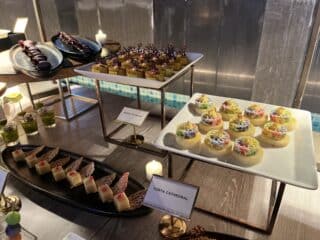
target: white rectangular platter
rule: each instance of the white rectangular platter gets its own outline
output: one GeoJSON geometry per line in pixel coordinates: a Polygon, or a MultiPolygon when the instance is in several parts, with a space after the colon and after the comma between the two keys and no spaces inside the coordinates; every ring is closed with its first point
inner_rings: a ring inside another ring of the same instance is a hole
{"type": "MultiPolygon", "coordinates": [[[[260,163],[249,167],[245,167],[235,164],[230,157],[219,159],[212,157],[207,157],[191,151],[178,149],[171,137],[175,135],[177,125],[184,122],[189,121],[196,123],[200,122],[201,117],[192,114],[190,107],[201,94],[196,93],[181,110],[160,133],[159,137],[154,141],[154,145],[159,148],[174,153],[198,160],[232,169],[250,173],[283,182],[300,187],[310,189],[317,189],[318,186],[314,146],[312,133],[311,114],[307,111],[296,109],[290,109],[297,121],[297,129],[289,133],[290,141],[287,147],[281,148],[264,148],[264,153],[263,158],[260,163]]],[[[218,110],[222,103],[229,98],[209,95],[218,110]]],[[[243,109],[254,103],[246,100],[234,99],[239,105],[243,109]]],[[[278,106],[260,103],[265,109],[267,114],[278,106]]],[[[261,133],[261,129],[257,127],[255,137],[261,133]]],[[[224,129],[228,129],[228,122],[224,122],[224,129]]]]}
{"type": "Polygon", "coordinates": [[[95,63],[90,63],[74,69],[74,71],[78,73],[87,77],[99,80],[116,83],[133,86],[140,87],[155,89],[161,89],[180,76],[186,71],[193,65],[198,62],[202,57],[203,59],[203,54],[198,53],[194,53],[188,52],[187,56],[191,62],[179,71],[175,72],[175,74],[169,78],[167,78],[163,81],[152,80],[141,78],[135,78],[124,76],[108,74],[103,73],[91,72],[91,66],[95,63]]]}

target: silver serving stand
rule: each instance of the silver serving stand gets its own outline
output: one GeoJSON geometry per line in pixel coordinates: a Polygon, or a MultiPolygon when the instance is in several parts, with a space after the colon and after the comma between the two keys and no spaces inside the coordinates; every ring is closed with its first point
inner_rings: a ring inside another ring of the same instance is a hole
{"type": "MultiPolygon", "coordinates": [[[[263,173],[253,166],[250,169],[226,162],[215,159],[185,150],[177,149],[175,145],[171,143],[165,143],[166,136],[174,134],[177,125],[182,122],[189,120],[193,122],[198,122],[200,117],[195,117],[190,110],[190,106],[194,106],[194,100],[202,94],[195,94],[189,101],[160,133],[158,138],[154,142],[154,146],[164,151],[168,151],[168,176],[172,178],[172,155],[175,155],[190,159],[182,174],[180,180],[183,181],[195,160],[219,166],[237,171],[264,177],[272,180],[270,195],[269,199],[267,220],[264,226],[249,222],[244,219],[223,215],[223,214],[196,207],[198,211],[221,218],[245,227],[252,230],[267,234],[271,234],[275,224],[283,196],[286,184],[289,184],[308,189],[317,189],[318,185],[316,169],[313,165],[314,161],[312,135],[311,119],[310,114],[305,111],[296,109],[291,109],[300,124],[300,128],[296,130],[294,134],[297,134],[297,141],[301,141],[301,135],[306,135],[307,139],[303,139],[307,144],[308,148],[300,149],[298,151],[300,155],[297,155],[295,159],[290,160],[292,164],[286,166],[289,168],[295,166],[299,171],[299,176],[308,176],[300,180],[300,182],[295,179],[295,176],[285,178],[274,173],[263,173]],[[300,162],[304,155],[309,161],[305,160],[304,165],[308,165],[308,168],[300,169],[296,162],[300,162]]],[[[226,98],[215,96],[208,96],[217,104],[221,104],[226,98]]],[[[241,108],[243,108],[253,103],[253,102],[242,100],[237,100],[241,108]]],[[[270,110],[275,108],[276,106],[264,104],[266,109],[270,110]]],[[[287,147],[293,151],[297,151],[297,147],[292,144],[287,147]]],[[[281,154],[274,157],[281,159],[291,157],[281,154]]],[[[268,160],[275,156],[268,152],[268,160]]]]}
{"type": "Polygon", "coordinates": [[[95,63],[90,63],[80,67],[75,68],[75,72],[93,79],[95,83],[95,87],[98,103],[99,113],[103,136],[105,140],[110,143],[140,151],[149,154],[164,158],[167,156],[167,152],[158,149],[149,143],[139,144],[135,144],[130,141],[124,141],[113,138],[116,133],[126,126],[126,124],[122,124],[115,129],[108,133],[107,130],[107,123],[105,117],[100,82],[102,81],[109,82],[131,86],[137,88],[137,108],[141,110],[141,103],[140,88],[155,90],[160,92],[160,105],[161,129],[163,129],[166,124],[165,99],[165,94],[166,90],[170,85],[189,72],[190,72],[190,80],[189,95],[193,96],[193,81],[194,65],[203,58],[203,54],[197,53],[191,53],[187,53],[190,63],[177,72],[171,77],[162,82],[161,81],[151,80],[140,78],[133,78],[125,76],[111,75],[110,74],[91,72],[91,66],[95,63]]]}

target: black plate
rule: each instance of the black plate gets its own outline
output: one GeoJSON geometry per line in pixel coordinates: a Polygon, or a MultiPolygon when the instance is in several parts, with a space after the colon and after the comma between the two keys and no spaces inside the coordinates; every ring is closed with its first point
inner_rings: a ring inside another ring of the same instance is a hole
{"type": "Polygon", "coordinates": [[[92,54],[88,55],[86,55],[78,51],[77,51],[70,46],[62,42],[59,38],[59,34],[55,34],[51,39],[56,48],[60,50],[65,56],[78,61],[85,62],[90,62],[96,58],[101,51],[101,47],[97,42],[87,39],[76,36],[72,36],[75,38],[83,44],[87,46],[91,49],[92,54]]]}
{"type": "MultiPolygon", "coordinates": [[[[11,152],[18,148],[22,148],[25,152],[33,149],[38,146],[32,145],[22,145],[14,147],[9,147],[4,150],[2,154],[3,160],[9,169],[12,175],[24,183],[39,191],[55,198],[65,203],[88,211],[96,214],[109,216],[110,217],[130,217],[141,216],[150,213],[152,209],[142,206],[141,208],[131,211],[121,212],[119,213],[115,208],[113,203],[102,203],[97,193],[93,194],[86,194],[83,185],[70,190],[69,184],[66,180],[56,183],[50,173],[43,176],[39,176],[34,169],[29,169],[24,161],[17,163],[13,160],[11,152]]],[[[95,164],[95,169],[93,176],[97,179],[111,173],[117,173],[117,176],[113,184],[116,183],[119,178],[122,174],[108,166],[92,159],[84,158],[81,167],[87,163],[93,161],[95,164]]],[[[133,179],[129,177],[128,186],[125,193],[129,195],[145,188],[142,185],[133,179]]],[[[55,159],[62,157],[69,156],[73,159],[78,159],[80,155],[63,150],[60,150],[59,155],[55,159]]],[[[51,149],[50,147],[46,147],[43,152],[45,152],[51,149]]]]}
{"type": "Polygon", "coordinates": [[[31,61],[29,57],[24,53],[22,48],[17,44],[13,46],[10,50],[10,58],[14,68],[18,71],[20,71],[32,77],[41,77],[43,78],[52,76],[59,68],[62,64],[63,60],[63,55],[54,47],[48,44],[38,43],[36,43],[36,45],[47,58],[47,61],[51,63],[51,67],[50,71],[38,71],[36,70],[34,65],[31,61]]]}

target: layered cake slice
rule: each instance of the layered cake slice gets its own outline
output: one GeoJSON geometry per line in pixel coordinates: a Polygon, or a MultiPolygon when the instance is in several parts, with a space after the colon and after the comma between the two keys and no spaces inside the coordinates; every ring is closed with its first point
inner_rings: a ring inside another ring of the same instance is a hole
{"type": "Polygon", "coordinates": [[[39,162],[35,164],[35,166],[36,170],[39,175],[43,175],[50,172],[51,170],[50,163],[49,165],[48,161],[44,160],[40,160],[39,162]]]}
{"type": "Polygon", "coordinates": [[[67,178],[71,186],[71,188],[77,187],[78,186],[82,184],[82,179],[80,174],[78,174],[80,173],[74,170],[70,170],[72,171],[67,172],[67,178]]]}
{"type": "Polygon", "coordinates": [[[55,162],[50,163],[51,169],[52,174],[54,178],[57,182],[62,180],[66,178],[66,173],[64,169],[63,168],[66,164],[70,162],[71,159],[69,155],[68,157],[62,158],[59,159],[54,161],[55,162]]]}
{"type": "Polygon", "coordinates": [[[29,155],[26,157],[25,158],[27,164],[29,168],[33,168],[36,164],[37,162],[38,164],[39,160],[35,154],[30,154],[32,155],[29,155]]]}
{"type": "Polygon", "coordinates": [[[100,185],[98,188],[98,190],[99,196],[101,200],[103,203],[108,202],[112,202],[113,200],[113,193],[111,189],[108,185],[104,184],[105,185],[100,185]]]}
{"type": "Polygon", "coordinates": [[[83,181],[86,193],[88,194],[92,193],[96,193],[97,191],[97,187],[94,179],[93,176],[90,176],[85,178],[84,177],[83,181]]]}
{"type": "Polygon", "coordinates": [[[62,180],[66,178],[66,175],[64,170],[62,166],[58,165],[54,167],[51,170],[53,176],[55,181],[57,182],[62,180]]]}
{"type": "Polygon", "coordinates": [[[113,199],[115,206],[118,212],[127,211],[125,210],[130,210],[130,204],[128,198],[125,193],[126,192],[123,192],[116,194],[113,199]]]}
{"type": "Polygon", "coordinates": [[[23,161],[24,161],[25,157],[25,154],[22,149],[18,149],[12,152],[12,156],[16,162],[23,161]]]}

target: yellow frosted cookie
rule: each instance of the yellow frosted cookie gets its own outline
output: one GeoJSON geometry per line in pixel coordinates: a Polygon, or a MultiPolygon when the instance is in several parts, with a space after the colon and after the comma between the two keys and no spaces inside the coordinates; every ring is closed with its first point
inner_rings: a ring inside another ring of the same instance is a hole
{"type": "Polygon", "coordinates": [[[200,123],[198,125],[201,132],[207,133],[208,131],[218,129],[222,129],[223,127],[223,122],[222,117],[220,113],[217,113],[215,109],[211,109],[202,114],[200,123]]]}
{"type": "Polygon", "coordinates": [[[215,108],[212,101],[210,100],[208,96],[203,94],[199,98],[195,99],[195,111],[200,115],[207,111],[208,110],[214,108],[215,110],[215,108]]]}
{"type": "Polygon", "coordinates": [[[255,132],[255,128],[252,124],[249,119],[239,114],[237,117],[232,119],[229,123],[229,127],[228,132],[231,136],[232,138],[236,138],[244,136],[254,136],[255,132]]]}
{"type": "Polygon", "coordinates": [[[211,157],[219,157],[227,154],[231,152],[232,144],[229,134],[225,131],[221,129],[219,130],[212,130],[207,133],[203,143],[201,145],[201,153],[204,155],[211,157]]]}
{"type": "Polygon", "coordinates": [[[283,125],[287,127],[288,131],[292,131],[296,126],[296,120],[292,115],[291,111],[283,107],[278,107],[270,113],[270,120],[273,122],[275,122],[283,125]]]}
{"type": "Polygon", "coordinates": [[[277,147],[284,147],[288,145],[289,141],[290,140],[288,135],[287,134],[287,128],[283,125],[273,122],[267,122],[263,127],[261,135],[258,136],[258,140],[259,140],[264,143],[277,147]]]}
{"type": "Polygon", "coordinates": [[[254,126],[260,126],[264,125],[264,124],[267,120],[267,115],[265,114],[265,110],[259,105],[257,104],[253,104],[246,108],[244,112],[244,116],[248,118],[254,126]]]}
{"type": "Polygon", "coordinates": [[[263,156],[263,150],[260,145],[258,141],[254,138],[249,136],[245,136],[243,137],[237,138],[234,143],[232,154],[232,155],[236,161],[240,163],[241,165],[250,166],[258,163],[262,160],[263,156]]]}
{"type": "Polygon", "coordinates": [[[233,100],[229,99],[230,100],[226,100],[221,106],[219,111],[221,114],[224,121],[228,121],[235,117],[242,112],[240,108],[237,103],[233,100]]]}
{"type": "Polygon", "coordinates": [[[196,124],[190,122],[186,122],[179,125],[176,132],[176,141],[179,146],[185,149],[190,149],[194,147],[200,143],[201,139],[201,135],[196,124]]]}

